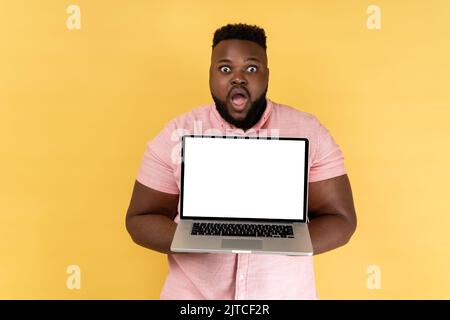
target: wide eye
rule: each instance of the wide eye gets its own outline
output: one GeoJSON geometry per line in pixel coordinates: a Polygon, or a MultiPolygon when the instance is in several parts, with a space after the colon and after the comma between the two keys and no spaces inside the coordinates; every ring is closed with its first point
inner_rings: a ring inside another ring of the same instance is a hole
{"type": "Polygon", "coordinates": [[[253,73],[257,72],[258,68],[255,66],[249,66],[248,68],[247,66],[247,71],[251,73],[253,73]]]}
{"type": "Polygon", "coordinates": [[[227,66],[222,66],[218,69],[222,72],[224,73],[228,73],[231,72],[231,68],[227,66]]]}

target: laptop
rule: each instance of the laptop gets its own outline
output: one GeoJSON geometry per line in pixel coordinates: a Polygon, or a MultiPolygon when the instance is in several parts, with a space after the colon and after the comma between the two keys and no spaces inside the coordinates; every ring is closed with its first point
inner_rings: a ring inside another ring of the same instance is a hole
{"type": "Polygon", "coordinates": [[[258,253],[290,255],[312,255],[313,251],[307,224],[308,172],[308,157],[309,143],[306,138],[229,136],[184,135],[182,139],[181,158],[181,174],[180,219],[171,246],[171,251],[176,252],[205,253],[258,253]]]}

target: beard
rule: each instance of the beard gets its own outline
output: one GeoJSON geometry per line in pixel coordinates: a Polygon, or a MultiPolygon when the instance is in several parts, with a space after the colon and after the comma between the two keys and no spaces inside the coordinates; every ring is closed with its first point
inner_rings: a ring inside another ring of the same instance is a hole
{"type": "Polygon", "coordinates": [[[264,113],[266,109],[267,103],[266,99],[267,87],[264,92],[252,103],[250,108],[246,116],[243,120],[237,120],[232,117],[228,111],[227,107],[225,102],[216,97],[212,93],[212,97],[215,103],[217,110],[221,116],[224,120],[238,128],[242,129],[245,131],[249,129],[255,125],[260,119],[264,113]]]}

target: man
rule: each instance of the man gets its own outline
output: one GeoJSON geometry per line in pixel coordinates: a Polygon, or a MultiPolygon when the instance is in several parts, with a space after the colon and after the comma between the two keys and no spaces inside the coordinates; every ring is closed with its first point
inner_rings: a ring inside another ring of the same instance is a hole
{"type": "MultiPolygon", "coordinates": [[[[346,244],[356,229],[356,219],[350,184],[346,172],[341,151],[328,132],[314,116],[274,102],[266,98],[269,75],[267,64],[265,31],[259,27],[242,24],[233,24],[217,29],[214,35],[210,69],[210,90],[215,103],[197,108],[170,121],[159,135],[149,142],[135,184],[126,220],[126,226],[133,240],[138,244],[147,248],[168,254],[169,270],[161,295],[162,299],[316,299],[312,257],[254,254],[201,254],[191,253],[177,254],[169,251],[179,217],[180,164],[174,159],[178,151],[180,131],[193,134],[201,126],[202,130],[243,135],[257,134],[265,130],[277,130],[280,136],[306,137],[310,140],[309,179],[309,229],[315,254],[325,252],[346,244]]],[[[228,168],[216,168],[224,171],[228,168]]]]}

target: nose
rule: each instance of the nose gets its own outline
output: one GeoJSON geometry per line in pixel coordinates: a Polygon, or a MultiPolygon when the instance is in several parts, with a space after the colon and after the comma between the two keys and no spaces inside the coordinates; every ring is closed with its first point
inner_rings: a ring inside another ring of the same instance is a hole
{"type": "Polygon", "coordinates": [[[231,84],[232,86],[241,85],[247,85],[247,80],[243,76],[241,72],[235,72],[231,80],[231,84]]]}

